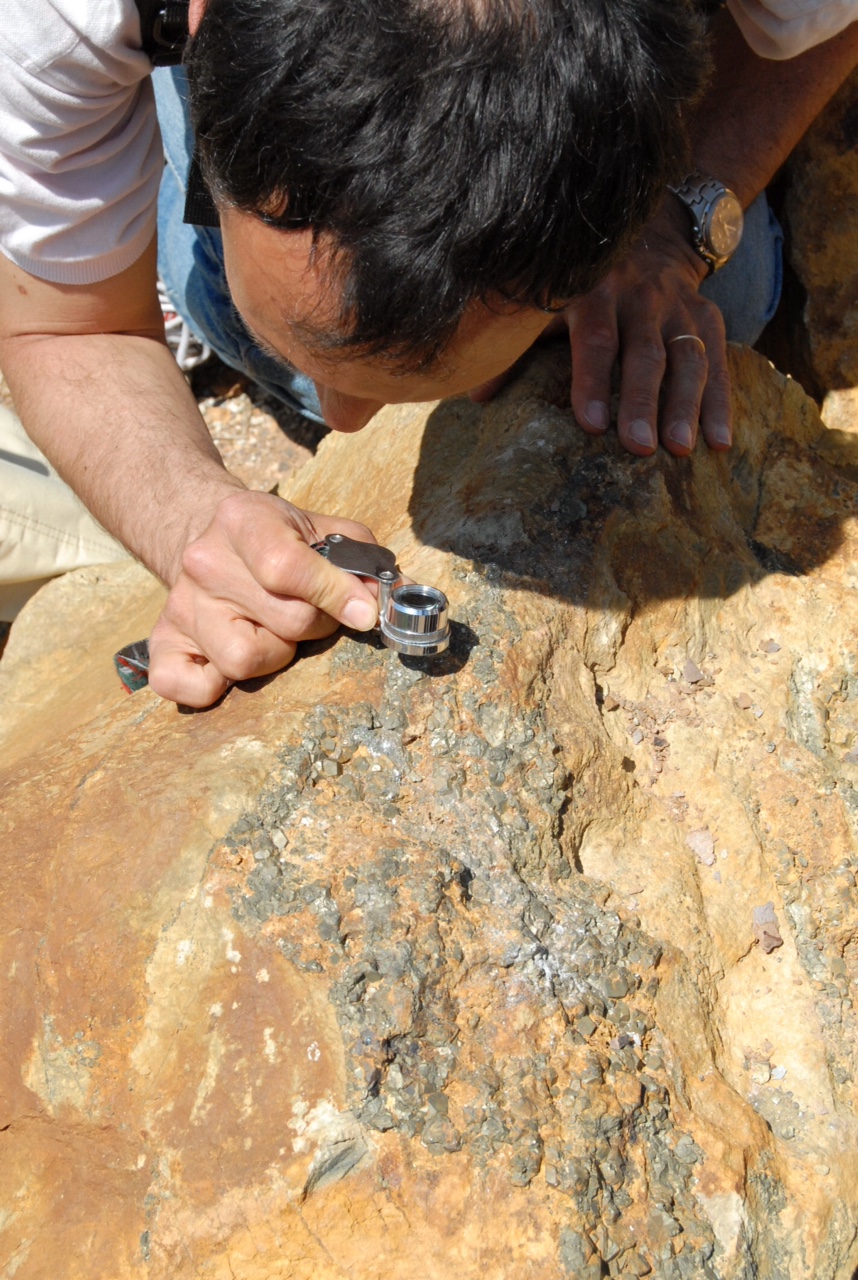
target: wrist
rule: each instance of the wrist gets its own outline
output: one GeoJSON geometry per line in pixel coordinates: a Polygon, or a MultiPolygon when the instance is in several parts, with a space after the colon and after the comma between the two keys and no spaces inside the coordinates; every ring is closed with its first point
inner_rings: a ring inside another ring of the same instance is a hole
{"type": "Polygon", "coordinates": [[[690,239],[687,213],[675,196],[668,192],[665,196],[655,215],[645,229],[640,242],[641,246],[651,252],[658,252],[668,255],[693,277],[695,286],[699,286],[709,274],[708,265],[695,249],[690,239]]]}
{"type": "Polygon", "coordinates": [[[173,520],[164,523],[155,562],[148,565],[168,588],[173,588],[182,571],[184,554],[187,547],[201,537],[213,522],[221,503],[239,493],[247,492],[247,486],[224,469],[217,467],[217,474],[200,477],[187,489],[182,509],[173,520]]]}

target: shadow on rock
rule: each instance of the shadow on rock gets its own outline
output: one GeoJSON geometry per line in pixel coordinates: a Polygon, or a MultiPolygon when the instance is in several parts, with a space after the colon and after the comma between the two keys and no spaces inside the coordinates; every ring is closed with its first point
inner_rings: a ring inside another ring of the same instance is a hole
{"type": "Polygon", "coordinates": [[[580,431],[568,407],[569,362],[556,347],[533,355],[517,382],[484,408],[463,400],[444,402],[431,414],[425,432],[409,510],[421,540],[502,574],[509,584],[577,604],[625,611],[668,599],[725,598],[771,574],[806,575],[824,565],[841,547],[843,522],[853,515],[858,501],[858,438],[825,431],[814,405],[795,382],[781,376],[758,354],[738,347],[731,354],[734,388],[735,444],[729,454],[710,453],[701,443],[691,459],[676,459],[660,449],[652,458],[636,459],[621,449],[614,432],[596,440],[580,431]]]}
{"type": "MultiPolygon", "coordinates": [[[[451,619],[449,648],[442,653],[429,657],[398,655],[398,660],[403,668],[430,677],[444,677],[456,674],[466,666],[473,650],[479,643],[479,638],[469,625],[451,619]]],[[[343,634],[366,655],[374,653],[390,654],[378,631],[363,633],[348,630],[343,634]]],[[[317,642],[312,645],[302,645],[299,650],[300,657],[323,651],[316,648],[317,642]]],[[[325,642],[325,647],[329,647],[341,632],[325,642]]]]}

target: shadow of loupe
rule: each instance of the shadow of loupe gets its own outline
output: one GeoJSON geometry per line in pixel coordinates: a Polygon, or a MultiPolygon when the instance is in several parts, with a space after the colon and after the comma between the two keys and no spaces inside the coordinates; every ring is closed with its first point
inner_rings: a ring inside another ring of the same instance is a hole
{"type": "Polygon", "coordinates": [[[345,631],[351,642],[366,649],[371,649],[382,654],[387,653],[409,670],[418,671],[430,677],[449,676],[463,669],[469,660],[472,651],[479,643],[479,638],[473,630],[465,624],[450,620],[450,646],[442,653],[431,656],[418,656],[395,654],[384,644],[378,631],[365,633],[345,631]]]}
{"type": "Polygon", "coordinates": [[[399,655],[399,660],[403,666],[411,670],[418,670],[431,677],[447,676],[458,673],[467,665],[473,650],[480,643],[478,635],[467,625],[454,620],[450,621],[450,642],[448,647],[443,653],[430,657],[416,657],[405,655],[399,655]]]}

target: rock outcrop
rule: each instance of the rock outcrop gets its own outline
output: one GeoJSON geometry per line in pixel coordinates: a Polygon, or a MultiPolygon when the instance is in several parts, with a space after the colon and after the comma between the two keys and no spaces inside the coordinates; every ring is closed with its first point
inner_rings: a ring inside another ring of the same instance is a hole
{"type": "Polygon", "coordinates": [[[159,597],[142,578],[118,588],[99,642],[39,682],[52,711],[36,714],[26,651],[48,613],[60,618],[67,649],[94,581],[49,585],[16,624],[0,672],[3,858],[0,1269],[17,1280],[265,1279],[590,1280],[605,1274],[717,1280],[849,1280],[858,1261],[855,978],[858,967],[855,830],[858,774],[855,436],[824,428],[810,399],[757,355],[733,352],[738,440],[730,455],[638,461],[578,432],[566,407],[568,369],[559,353],[542,354],[494,404],[387,409],[358,437],[328,438],[288,496],[367,521],[414,578],[446,589],[456,623],[451,653],[427,667],[346,635],[312,647],[286,672],[197,715],[111,685],[106,651],[134,638],[159,597]],[[74,719],[62,725],[62,697],[73,699],[74,719]]]}
{"type": "Polygon", "coordinates": [[[789,189],[785,205],[790,261],[806,296],[801,331],[794,333],[793,363],[807,386],[821,397],[828,391],[858,386],[858,237],[855,230],[855,213],[858,201],[858,74],[854,74],[815,122],[789,162],[789,189]]]}

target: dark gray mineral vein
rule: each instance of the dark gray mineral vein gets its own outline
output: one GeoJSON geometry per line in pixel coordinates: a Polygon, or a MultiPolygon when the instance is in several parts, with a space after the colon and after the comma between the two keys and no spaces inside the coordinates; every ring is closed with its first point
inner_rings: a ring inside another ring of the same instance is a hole
{"type": "Polygon", "coordinates": [[[523,1188],[539,1177],[566,1200],[568,1224],[558,1239],[558,1262],[565,1276],[595,1276],[637,1266],[622,1228],[623,1209],[645,1199],[664,1244],[649,1263],[661,1277],[717,1277],[711,1228],[701,1216],[693,1191],[695,1168],[703,1153],[674,1124],[651,1001],[658,985],[659,946],[599,906],[598,889],[573,871],[560,845],[568,782],[541,706],[509,706],[495,691],[504,649],[520,637],[500,591],[473,574],[469,625],[481,640],[464,666],[455,652],[430,675],[363,644],[343,639],[334,665],[341,671],[385,671],[382,704],[320,705],[306,720],[301,744],[285,752],[254,813],[239,820],[226,843],[250,844],[256,861],[234,910],[245,926],[276,922],[279,948],[300,968],[327,975],[351,1073],[351,1107],[364,1126],[411,1135],[440,1156],[466,1147],[477,1165],[504,1159],[512,1184],[523,1188]],[[556,1052],[522,1038],[512,1051],[498,1052],[495,1032],[513,990],[524,992],[541,1017],[559,1017],[566,1030],[556,1052]],[[345,871],[327,867],[323,848],[311,839],[316,789],[335,787],[329,820],[355,829],[355,854],[345,871]],[[479,974],[486,974],[486,1007],[476,1013],[458,995],[479,974]],[[432,704],[422,734],[409,733],[417,698],[432,704]],[[356,830],[360,819],[390,838],[370,849],[356,830]],[[620,1077],[638,1082],[620,1101],[613,1087],[620,1077]],[[468,1100],[452,1118],[449,1097],[459,1088],[468,1100]],[[682,1232],[688,1242],[677,1257],[671,1241],[682,1232]]]}

